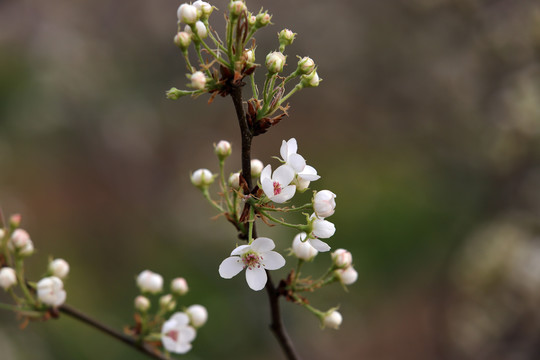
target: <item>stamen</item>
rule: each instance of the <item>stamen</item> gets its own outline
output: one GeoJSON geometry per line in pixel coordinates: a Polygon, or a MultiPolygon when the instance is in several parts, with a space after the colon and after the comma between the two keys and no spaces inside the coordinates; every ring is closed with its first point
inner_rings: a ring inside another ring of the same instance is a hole
{"type": "Polygon", "coordinates": [[[273,182],[274,192],[274,196],[280,194],[282,190],[280,183],[276,181],[273,182]]]}

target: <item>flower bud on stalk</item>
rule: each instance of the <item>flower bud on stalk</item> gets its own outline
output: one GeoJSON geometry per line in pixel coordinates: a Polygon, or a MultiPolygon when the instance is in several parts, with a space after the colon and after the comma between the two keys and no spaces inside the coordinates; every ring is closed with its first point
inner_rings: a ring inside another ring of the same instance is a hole
{"type": "Polygon", "coordinates": [[[163,280],[162,276],[149,270],[145,270],[138,275],[137,280],[137,284],[142,292],[147,292],[155,294],[162,291],[163,284],[163,280]]]}
{"type": "Polygon", "coordinates": [[[259,177],[264,167],[264,165],[260,160],[256,159],[252,159],[250,165],[251,163],[251,174],[252,178],[256,178],[259,177]]]}
{"type": "Polygon", "coordinates": [[[188,24],[194,24],[198,19],[198,11],[196,7],[192,5],[184,3],[180,5],[177,11],[177,16],[179,21],[188,24]]]}
{"type": "Polygon", "coordinates": [[[191,176],[191,180],[192,184],[199,188],[203,189],[206,188],[214,182],[215,176],[207,169],[197,169],[191,176]]]}
{"type": "Polygon", "coordinates": [[[134,305],[135,309],[143,313],[147,312],[149,309],[151,305],[150,301],[147,297],[140,295],[136,297],[134,301],[134,305]]]}
{"type": "Polygon", "coordinates": [[[65,302],[66,298],[66,293],[63,288],[63,284],[62,280],[54,276],[41,279],[37,284],[37,292],[38,298],[42,303],[47,305],[56,307],[61,305],[65,302]]]}
{"type": "Polygon", "coordinates": [[[242,1],[232,1],[229,6],[229,11],[232,18],[234,18],[239,17],[245,10],[246,12],[246,6],[244,2],[242,1]]]}
{"type": "Polygon", "coordinates": [[[11,229],[14,229],[19,227],[22,220],[22,215],[18,214],[14,214],[10,216],[9,223],[11,229]]]}
{"type": "Polygon", "coordinates": [[[167,294],[160,297],[159,303],[162,310],[166,312],[174,310],[176,306],[176,302],[171,294],[167,294]]]}
{"type": "Polygon", "coordinates": [[[341,314],[337,311],[335,310],[331,310],[327,313],[326,313],[323,319],[323,326],[335,329],[338,329],[341,324],[343,319],[341,314]]]}
{"type": "Polygon", "coordinates": [[[201,21],[197,21],[195,25],[196,32],[198,36],[200,39],[204,39],[208,36],[208,32],[205,24],[201,21]]]}
{"type": "Polygon", "coordinates": [[[352,255],[349,251],[340,248],[336,250],[331,254],[332,260],[335,265],[340,268],[346,268],[352,265],[352,255]]]}
{"type": "Polygon", "coordinates": [[[192,94],[192,91],[188,91],[180,90],[174,87],[172,88],[166,92],[166,96],[168,99],[175,100],[179,99],[180,97],[192,94]]]}
{"type": "Polygon", "coordinates": [[[253,65],[255,62],[255,53],[253,49],[245,49],[243,53],[243,56],[245,60],[248,65],[253,65]]]}
{"type": "Polygon", "coordinates": [[[15,270],[9,267],[4,267],[0,269],[0,287],[7,291],[9,288],[17,283],[17,279],[16,275],[15,270]]]}
{"type": "Polygon", "coordinates": [[[256,15],[255,26],[256,28],[260,28],[270,24],[271,16],[266,12],[264,13],[258,13],[260,14],[256,15]]]}
{"type": "Polygon", "coordinates": [[[191,85],[194,89],[201,90],[205,89],[206,82],[207,80],[205,74],[200,71],[198,71],[190,75],[191,85]]]}
{"type": "Polygon", "coordinates": [[[70,268],[68,262],[63,259],[58,258],[50,262],[48,269],[51,274],[61,279],[63,279],[68,275],[70,268]]]}
{"type": "Polygon", "coordinates": [[[313,199],[313,207],[316,215],[320,218],[325,218],[330,216],[334,214],[336,205],[335,199],[336,195],[332,192],[328,190],[321,190],[323,191],[316,192],[313,199]]]}
{"type": "Polygon", "coordinates": [[[298,64],[297,71],[299,74],[306,75],[312,73],[315,68],[315,64],[313,60],[308,57],[304,57],[299,60],[298,64]]]}
{"type": "Polygon", "coordinates": [[[256,16],[255,16],[250,13],[247,18],[248,22],[249,27],[250,26],[254,26],[255,25],[257,20],[256,16]]]}
{"type": "Polygon", "coordinates": [[[269,72],[272,74],[278,73],[282,71],[286,61],[286,57],[280,52],[272,52],[267,55],[266,60],[266,66],[269,72]]]}
{"type": "Polygon", "coordinates": [[[173,294],[181,296],[186,294],[189,290],[187,282],[184,278],[180,277],[173,279],[171,283],[171,291],[173,294]]]}
{"type": "Polygon", "coordinates": [[[188,32],[182,31],[176,34],[174,38],[174,43],[184,52],[186,51],[191,43],[191,36],[188,32]]]}
{"type": "Polygon", "coordinates": [[[240,188],[240,173],[232,173],[228,180],[228,184],[232,189],[237,190],[240,188]]]}
{"type": "Polygon", "coordinates": [[[357,281],[358,275],[357,271],[351,266],[349,266],[343,269],[339,269],[335,270],[335,273],[343,285],[350,285],[357,281]]]}
{"type": "Polygon", "coordinates": [[[8,243],[8,247],[11,251],[15,251],[17,255],[25,257],[33,254],[34,250],[33,243],[28,234],[25,230],[21,229],[16,229],[13,233],[8,243]]]}
{"type": "Polygon", "coordinates": [[[228,141],[222,140],[221,141],[220,140],[216,146],[215,144],[215,153],[218,157],[221,162],[231,154],[232,150],[231,144],[228,141]]]}
{"type": "Polygon", "coordinates": [[[278,37],[280,45],[280,51],[284,51],[285,47],[292,44],[295,38],[296,33],[293,33],[291,30],[287,29],[283,29],[282,31],[278,33],[278,37]]]}
{"type": "Polygon", "coordinates": [[[307,234],[303,232],[297,235],[296,235],[293,241],[292,248],[294,255],[298,258],[303,260],[308,261],[312,260],[319,252],[307,241],[305,241],[307,234]]]}
{"type": "Polygon", "coordinates": [[[321,81],[316,71],[315,70],[310,73],[310,74],[301,76],[301,82],[300,82],[303,87],[317,87],[321,81]]]}
{"type": "Polygon", "coordinates": [[[213,11],[214,7],[207,2],[198,0],[193,3],[193,4],[197,9],[198,10],[198,14],[202,21],[203,20],[207,20],[213,11]]]}
{"type": "Polygon", "coordinates": [[[197,328],[203,326],[206,322],[208,318],[208,313],[205,307],[201,305],[195,304],[197,305],[191,305],[191,306],[187,308],[186,312],[190,318],[191,322],[192,325],[197,328]]]}

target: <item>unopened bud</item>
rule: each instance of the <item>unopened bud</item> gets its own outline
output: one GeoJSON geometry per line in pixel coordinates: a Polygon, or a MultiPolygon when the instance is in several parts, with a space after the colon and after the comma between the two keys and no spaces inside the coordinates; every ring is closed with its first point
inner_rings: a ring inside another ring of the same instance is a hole
{"type": "Polygon", "coordinates": [[[255,63],[255,53],[253,49],[245,49],[243,53],[243,56],[247,64],[251,65],[255,63]]]}
{"type": "Polygon", "coordinates": [[[206,322],[208,318],[208,313],[205,307],[197,304],[198,305],[191,305],[191,306],[187,308],[186,312],[190,318],[191,322],[191,324],[195,327],[199,327],[203,326],[206,322]]]}
{"type": "Polygon", "coordinates": [[[242,1],[232,1],[229,6],[229,11],[231,15],[231,17],[237,17],[241,15],[245,10],[246,12],[246,6],[244,2],[242,1]]]}
{"type": "Polygon", "coordinates": [[[274,73],[272,74],[278,73],[282,71],[286,61],[286,57],[280,52],[272,52],[267,55],[266,60],[266,66],[270,73],[274,73]]]}
{"type": "Polygon", "coordinates": [[[338,329],[341,324],[343,319],[341,314],[338,311],[334,310],[329,311],[324,317],[323,322],[323,326],[335,329],[338,329]]]}
{"type": "Polygon", "coordinates": [[[55,276],[61,279],[65,278],[68,274],[70,269],[68,262],[61,258],[51,261],[48,268],[51,275],[55,276]]]}
{"type": "Polygon", "coordinates": [[[315,214],[320,218],[325,218],[330,216],[334,214],[336,205],[335,199],[336,195],[332,192],[328,190],[321,190],[323,191],[316,192],[312,201],[315,214]]]}
{"type": "Polygon", "coordinates": [[[261,161],[257,159],[252,159],[250,165],[251,163],[251,175],[254,179],[255,178],[259,177],[264,167],[264,165],[261,161]]]}
{"type": "Polygon", "coordinates": [[[305,241],[307,236],[306,232],[299,233],[301,234],[296,235],[293,241],[292,248],[294,254],[297,258],[308,261],[313,259],[319,252],[307,241],[305,241]]]}
{"type": "Polygon", "coordinates": [[[174,310],[176,306],[176,302],[171,294],[167,294],[160,297],[159,303],[162,310],[165,311],[170,311],[174,310]]]}
{"type": "Polygon", "coordinates": [[[178,20],[187,24],[194,24],[198,19],[198,12],[196,7],[192,5],[184,3],[180,5],[177,11],[177,14],[178,20]]]}
{"type": "Polygon", "coordinates": [[[136,297],[134,301],[134,305],[135,309],[143,313],[147,312],[149,309],[151,305],[150,301],[147,297],[140,295],[136,297]]]}
{"type": "Polygon", "coordinates": [[[321,81],[316,71],[312,71],[310,74],[304,75],[301,76],[301,85],[304,87],[317,87],[321,81]]]}
{"type": "Polygon", "coordinates": [[[335,273],[338,277],[340,281],[343,285],[350,285],[357,281],[358,275],[357,271],[352,267],[354,266],[348,266],[348,267],[341,269],[339,269],[335,270],[335,273]]]}
{"type": "Polygon", "coordinates": [[[155,294],[161,292],[163,287],[163,280],[162,276],[149,270],[145,270],[138,275],[137,280],[137,284],[142,292],[147,292],[155,294]]]}
{"type": "Polygon", "coordinates": [[[232,189],[237,190],[240,188],[240,173],[232,173],[228,180],[228,184],[232,189]]]}
{"type": "Polygon", "coordinates": [[[304,75],[306,74],[310,74],[315,68],[315,64],[313,60],[309,57],[302,57],[298,62],[297,72],[304,75]]]}
{"type": "Polygon", "coordinates": [[[180,277],[179,278],[175,278],[171,283],[171,292],[172,292],[177,295],[181,296],[186,294],[189,290],[187,282],[184,278],[180,277]]]}
{"type": "Polygon", "coordinates": [[[256,17],[255,26],[258,28],[263,27],[269,24],[270,24],[271,16],[266,12],[264,13],[259,13],[256,17]]]}
{"type": "Polygon", "coordinates": [[[183,51],[187,50],[191,42],[191,35],[185,31],[181,31],[176,34],[174,38],[174,43],[183,51]]]}
{"type": "Polygon", "coordinates": [[[195,25],[195,27],[197,34],[200,39],[204,39],[208,36],[208,32],[205,24],[201,21],[197,21],[195,25]]]}
{"type": "Polygon", "coordinates": [[[180,97],[188,95],[192,93],[193,92],[189,91],[180,90],[174,87],[172,88],[166,92],[166,96],[168,99],[175,100],[179,99],[180,97]]]}
{"type": "Polygon", "coordinates": [[[223,140],[220,140],[216,146],[215,144],[215,153],[221,161],[228,157],[231,154],[232,150],[231,144],[227,141],[223,140]]]}
{"type": "Polygon", "coordinates": [[[12,214],[10,218],[9,223],[12,229],[13,228],[17,228],[19,227],[22,220],[22,215],[18,214],[12,214]]]}
{"type": "Polygon", "coordinates": [[[278,33],[278,37],[280,45],[281,46],[287,46],[292,44],[295,38],[295,33],[288,29],[283,29],[282,31],[278,33]]]}
{"type": "Polygon", "coordinates": [[[33,243],[28,234],[25,230],[21,229],[16,229],[13,233],[8,243],[8,247],[11,251],[15,251],[18,255],[23,256],[29,256],[33,254],[34,250],[33,243]]]}
{"type": "Polygon", "coordinates": [[[251,14],[250,14],[247,19],[248,21],[249,26],[254,26],[256,23],[256,16],[255,16],[251,14]]]}
{"type": "Polygon", "coordinates": [[[206,76],[201,71],[197,71],[190,76],[191,84],[191,86],[195,89],[199,90],[203,90],[205,88],[206,82],[206,76]]]}
{"type": "Polygon", "coordinates": [[[215,176],[207,169],[197,169],[191,176],[191,181],[194,186],[201,188],[205,188],[209,186],[209,185],[213,183],[215,176]]]}
{"type": "Polygon", "coordinates": [[[199,12],[200,18],[204,20],[204,19],[208,19],[209,17],[213,11],[214,7],[207,2],[198,0],[193,3],[193,6],[195,6],[199,12]]]}
{"type": "Polygon", "coordinates": [[[15,270],[9,267],[4,267],[0,269],[0,287],[7,291],[9,288],[17,283],[17,279],[16,275],[15,270]]]}

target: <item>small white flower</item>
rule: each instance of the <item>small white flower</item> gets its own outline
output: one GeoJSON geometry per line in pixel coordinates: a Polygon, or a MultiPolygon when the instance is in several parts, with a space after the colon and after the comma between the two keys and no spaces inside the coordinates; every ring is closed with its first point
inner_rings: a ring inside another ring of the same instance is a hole
{"type": "Polygon", "coordinates": [[[184,3],[180,5],[177,11],[177,14],[178,20],[187,24],[194,24],[198,19],[198,12],[196,7],[192,5],[184,3]]]}
{"type": "Polygon", "coordinates": [[[341,324],[343,319],[341,314],[338,311],[334,310],[326,314],[323,320],[323,324],[325,327],[329,327],[334,329],[338,329],[341,324]]]}
{"type": "Polygon", "coordinates": [[[215,177],[214,176],[208,169],[197,169],[191,176],[191,180],[192,184],[200,188],[208,187],[209,185],[213,183],[215,177]]]}
{"type": "Polygon", "coordinates": [[[191,350],[192,347],[191,342],[196,338],[196,331],[193,327],[189,325],[189,316],[182,312],[177,312],[171,316],[171,318],[164,323],[161,330],[161,339],[163,346],[167,351],[180,354],[184,354],[191,350]]]}
{"type": "Polygon", "coordinates": [[[318,180],[320,177],[317,172],[313,167],[306,165],[305,159],[297,153],[298,147],[297,142],[295,138],[292,138],[287,141],[283,140],[280,149],[280,155],[285,163],[293,168],[296,175],[294,183],[297,187],[297,190],[302,191],[306,189],[309,185],[310,181],[318,180]]]}
{"type": "Polygon", "coordinates": [[[195,89],[199,90],[203,90],[205,87],[207,79],[203,72],[199,71],[194,72],[190,77],[191,82],[191,86],[195,89]]]}
{"type": "Polygon", "coordinates": [[[240,188],[240,173],[232,173],[228,180],[228,184],[232,189],[237,190],[240,188]]]}
{"type": "Polygon", "coordinates": [[[207,321],[208,317],[208,313],[205,307],[201,305],[196,304],[188,307],[186,311],[187,315],[190,317],[191,323],[195,328],[198,328],[204,325],[207,321]]]}
{"type": "Polygon", "coordinates": [[[252,159],[250,163],[251,165],[251,176],[254,178],[259,177],[262,171],[264,166],[263,164],[260,160],[256,159],[252,159]]]}
{"type": "Polygon", "coordinates": [[[358,275],[357,271],[351,266],[349,266],[343,269],[339,269],[335,270],[335,273],[338,277],[341,283],[345,285],[350,285],[357,281],[358,275]]]}
{"type": "Polygon", "coordinates": [[[68,262],[63,259],[58,258],[50,262],[49,267],[49,271],[52,275],[57,277],[61,279],[63,279],[68,275],[70,268],[68,262]]]}
{"type": "Polygon", "coordinates": [[[266,62],[265,63],[267,68],[270,73],[277,73],[282,71],[286,61],[286,56],[284,55],[280,52],[275,51],[270,53],[269,53],[266,58],[266,62]]]}
{"type": "Polygon", "coordinates": [[[163,280],[162,276],[149,270],[145,270],[139,274],[137,278],[137,284],[142,292],[147,292],[155,294],[161,292],[163,287],[163,280]]]}
{"type": "Polygon", "coordinates": [[[333,236],[336,230],[334,224],[326,220],[317,218],[314,213],[310,218],[313,219],[312,226],[312,234],[318,238],[324,239],[329,238],[333,236]]]}
{"type": "Polygon", "coordinates": [[[61,305],[65,302],[66,298],[66,293],[63,287],[63,283],[61,279],[54,276],[41,279],[37,284],[37,291],[38,299],[43,303],[47,305],[56,307],[61,305]]]}
{"type": "Polygon", "coordinates": [[[296,185],[297,191],[302,192],[309,188],[310,182],[313,181],[309,179],[314,179],[316,180],[320,178],[320,177],[317,173],[316,169],[308,165],[306,165],[303,171],[297,174],[295,178],[292,183],[292,184],[296,185]]]}
{"type": "Polygon", "coordinates": [[[288,165],[283,165],[277,168],[272,175],[271,165],[267,165],[260,174],[260,179],[263,190],[267,197],[272,201],[276,203],[284,203],[294,196],[296,189],[295,185],[289,185],[293,179],[295,175],[293,168],[288,165]]]}
{"type": "Polygon", "coordinates": [[[332,192],[328,190],[323,190],[318,192],[314,195],[313,202],[313,207],[316,215],[320,218],[325,218],[330,216],[334,214],[336,205],[335,199],[336,195],[332,192]]]}
{"type": "Polygon", "coordinates": [[[208,31],[205,25],[202,21],[197,21],[195,25],[195,27],[197,34],[200,37],[198,38],[205,39],[208,35],[208,31]]]}
{"type": "Polygon", "coordinates": [[[171,283],[171,290],[174,294],[179,295],[181,296],[186,294],[189,290],[187,282],[184,278],[180,277],[173,279],[171,283]]]}
{"type": "Polygon", "coordinates": [[[250,288],[256,291],[263,289],[267,281],[267,276],[265,270],[275,270],[285,266],[285,260],[282,255],[272,250],[275,246],[273,240],[263,237],[259,237],[253,241],[251,245],[243,245],[239,246],[231,252],[231,256],[222,261],[219,267],[219,272],[220,276],[226,279],[230,279],[246,268],[246,280],[250,288]]]}
{"type": "Polygon", "coordinates": [[[9,288],[17,283],[17,279],[16,275],[15,270],[9,267],[4,267],[0,269],[0,287],[7,291],[9,288]]]}
{"type": "Polygon", "coordinates": [[[296,235],[293,241],[292,248],[294,254],[297,258],[308,261],[313,259],[318,253],[318,250],[314,248],[308,240],[306,240],[307,234],[303,232],[297,235],[296,235]]]}
{"type": "Polygon", "coordinates": [[[219,158],[221,160],[225,159],[227,157],[231,154],[232,150],[231,144],[228,141],[222,140],[217,143],[217,144],[214,149],[215,153],[219,158]]]}
{"type": "Polygon", "coordinates": [[[150,301],[147,297],[140,295],[136,297],[134,301],[134,305],[135,309],[139,311],[144,313],[144,312],[148,311],[151,305],[150,301]]]}
{"type": "Polygon", "coordinates": [[[344,268],[349,267],[352,263],[352,255],[349,251],[340,248],[334,251],[331,256],[334,263],[337,267],[344,268]]]}

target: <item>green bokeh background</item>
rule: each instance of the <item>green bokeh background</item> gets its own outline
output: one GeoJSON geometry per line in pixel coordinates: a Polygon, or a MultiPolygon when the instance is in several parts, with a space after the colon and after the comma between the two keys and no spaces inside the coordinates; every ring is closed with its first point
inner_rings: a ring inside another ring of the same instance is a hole
{"type": "MultiPolygon", "coordinates": [[[[539,218],[538,178],[528,176],[539,171],[540,93],[539,85],[540,7],[533,1],[429,0],[349,1],[248,1],[250,10],[269,9],[274,26],[261,30],[257,38],[257,62],[262,63],[266,53],[278,47],[276,33],[287,26],[299,35],[288,51],[289,70],[295,66],[295,54],[314,58],[323,81],[317,89],[305,89],[291,99],[289,117],[254,141],[253,155],[268,164],[284,139],[297,138],[301,153],[323,178],[312,185],[314,189],[329,189],[337,194],[338,209],[332,219],[338,230],[329,243],[352,251],[359,279],[346,293],[337,283],[308,296],[313,305],[325,310],[338,304],[345,319],[340,330],[320,329],[317,320],[303,308],[282,302],[286,326],[304,359],[441,359],[449,356],[445,314],[452,305],[445,300],[449,289],[448,272],[470,232],[504,212],[518,209],[525,217],[539,218]]],[[[0,203],[5,214],[20,213],[38,251],[27,263],[29,278],[37,279],[44,272],[49,254],[69,260],[72,269],[66,287],[70,304],[118,329],[132,323],[135,276],[145,268],[161,273],[167,281],[183,275],[191,287],[183,305],[201,303],[211,315],[184,359],[279,359],[283,357],[268,328],[269,314],[265,292],[251,292],[241,276],[226,281],[218,276],[217,267],[235,245],[235,231],[223,218],[213,219],[215,213],[189,182],[189,172],[202,167],[218,170],[212,144],[224,138],[233,144],[233,154],[227,165],[229,172],[239,170],[240,137],[231,100],[219,97],[209,106],[206,98],[165,100],[165,90],[186,85],[184,61],[172,41],[176,28],[176,1],[117,1],[9,0],[0,2],[0,203]]],[[[0,312],[0,358],[4,360],[143,359],[137,352],[64,316],[58,320],[31,324],[21,331],[15,314],[0,312]]],[[[281,251],[289,247],[295,233],[288,230],[260,228],[259,233],[272,237],[281,251]]],[[[327,254],[320,254],[316,262],[305,267],[316,276],[331,263],[327,254]]],[[[219,0],[211,20],[221,32],[226,1],[219,0]]],[[[286,268],[275,272],[274,278],[284,277],[294,262],[290,257],[286,268]]]]}

